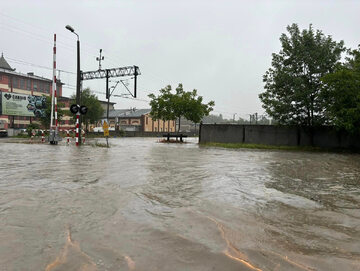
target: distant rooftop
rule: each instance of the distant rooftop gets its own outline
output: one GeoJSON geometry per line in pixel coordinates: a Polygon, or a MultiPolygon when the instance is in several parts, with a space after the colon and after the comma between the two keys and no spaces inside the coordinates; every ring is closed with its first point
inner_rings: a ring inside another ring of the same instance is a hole
{"type": "Polygon", "coordinates": [[[0,59],[0,68],[4,69],[5,70],[13,71],[16,70],[11,68],[11,67],[5,59],[3,55],[3,54],[2,52],[0,59]]]}
{"type": "MultiPolygon", "coordinates": [[[[115,110],[110,110],[109,113],[109,118],[112,118],[119,117],[127,111],[131,110],[129,109],[113,109],[115,110]]],[[[106,119],[107,114],[106,109],[103,114],[103,115],[106,119]]]]}
{"type": "Polygon", "coordinates": [[[151,112],[151,109],[137,109],[133,108],[135,109],[131,109],[123,114],[124,115],[118,116],[121,118],[132,118],[141,117],[143,115],[147,114],[151,112]]]}
{"type": "MultiPolygon", "coordinates": [[[[114,117],[123,118],[137,118],[142,116],[151,112],[151,109],[141,109],[132,108],[128,109],[116,109],[109,111],[109,118],[116,118],[114,117]]],[[[105,118],[106,116],[106,110],[103,115],[105,118]]]]}
{"type": "MultiPolygon", "coordinates": [[[[52,80],[47,78],[41,77],[36,75],[35,76],[33,72],[29,72],[26,74],[21,73],[19,72],[15,72],[15,68],[14,70],[8,63],[4,57],[2,52],[0,59],[0,72],[17,76],[20,76],[35,79],[44,81],[48,82],[52,82],[52,80]]],[[[63,83],[59,80],[61,79],[57,79],[57,83],[63,85],[63,83]]]]}

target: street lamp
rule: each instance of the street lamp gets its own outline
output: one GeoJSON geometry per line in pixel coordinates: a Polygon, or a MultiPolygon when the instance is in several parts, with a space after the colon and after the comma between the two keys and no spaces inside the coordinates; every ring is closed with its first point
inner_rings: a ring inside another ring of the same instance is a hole
{"type": "MultiPolygon", "coordinates": [[[[81,95],[80,90],[80,52],[80,46],[79,35],[75,32],[74,28],[69,25],[66,25],[66,29],[73,33],[77,36],[77,75],[76,94],[76,103],[79,107],[80,105],[80,99],[81,95]]],[[[78,141],[79,146],[81,143],[81,120],[79,120],[78,141]]],[[[77,115],[77,118],[80,118],[80,113],[78,111],[77,115]]]]}

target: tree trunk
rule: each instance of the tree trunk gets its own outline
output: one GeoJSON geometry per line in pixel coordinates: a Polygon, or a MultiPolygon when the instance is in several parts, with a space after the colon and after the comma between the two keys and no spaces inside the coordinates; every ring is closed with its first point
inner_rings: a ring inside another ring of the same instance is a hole
{"type": "Polygon", "coordinates": [[[179,117],[178,130],[179,133],[180,131],[180,127],[181,117],[179,117]]]}
{"type": "Polygon", "coordinates": [[[310,110],[311,109],[307,108],[307,125],[310,126],[311,126],[311,115],[310,110]]]}
{"type": "Polygon", "coordinates": [[[314,99],[315,98],[311,97],[311,126],[314,126],[314,99]]]}

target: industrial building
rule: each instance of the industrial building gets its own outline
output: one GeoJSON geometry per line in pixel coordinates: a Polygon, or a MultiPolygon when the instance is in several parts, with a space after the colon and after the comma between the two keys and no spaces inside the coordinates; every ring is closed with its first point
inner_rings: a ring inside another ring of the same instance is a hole
{"type": "MultiPolygon", "coordinates": [[[[10,66],[2,54],[0,58],[0,119],[2,122],[5,129],[23,129],[33,122],[38,122],[38,118],[44,108],[43,101],[38,98],[45,96],[50,96],[52,92],[52,80],[38,76],[31,72],[25,74],[17,72],[10,66]]],[[[57,81],[57,96],[62,97],[62,84],[60,80],[57,81]]]]}
{"type": "MultiPolygon", "coordinates": [[[[168,121],[158,120],[153,120],[150,115],[151,109],[141,109],[131,108],[129,109],[115,109],[109,111],[109,124],[110,128],[117,130],[131,131],[152,132],[175,132],[176,123],[172,120],[168,121]]],[[[103,118],[106,119],[106,111],[103,118]]],[[[100,126],[100,123],[97,125],[100,126]]]]}

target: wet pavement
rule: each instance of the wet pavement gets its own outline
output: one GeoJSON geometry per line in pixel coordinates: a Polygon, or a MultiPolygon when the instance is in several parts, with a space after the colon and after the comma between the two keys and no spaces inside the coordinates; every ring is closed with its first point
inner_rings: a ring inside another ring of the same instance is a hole
{"type": "Polygon", "coordinates": [[[10,143],[6,140],[0,139],[0,271],[25,270],[270,270],[360,270],[360,154],[346,154],[250,150],[234,150],[197,146],[197,139],[189,139],[187,144],[159,144],[155,138],[111,138],[111,149],[87,145],[80,147],[60,145],[10,143]]]}

